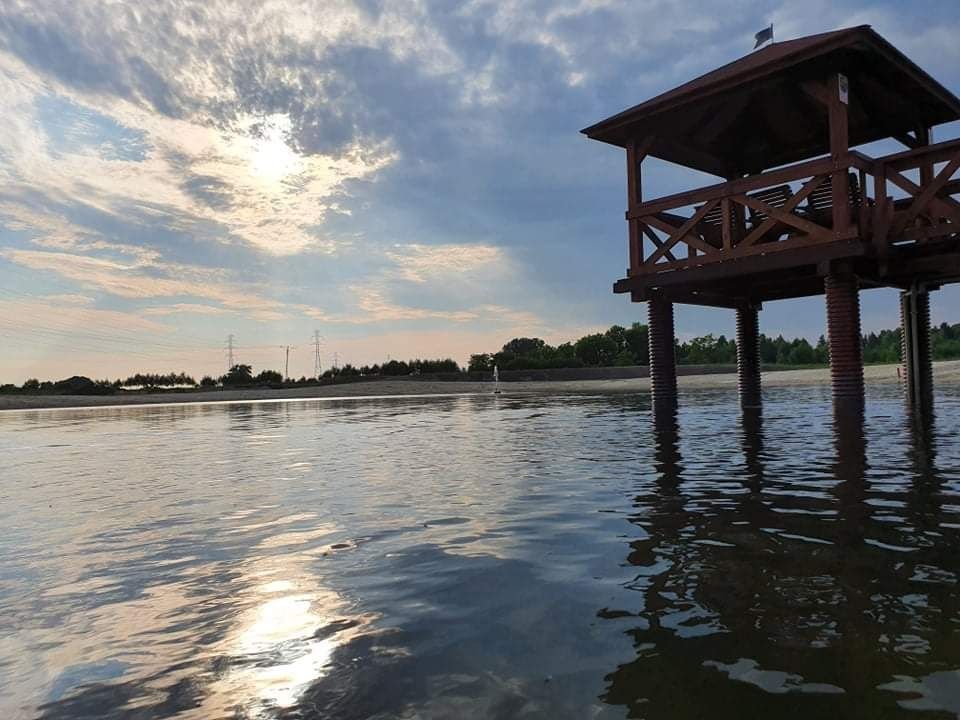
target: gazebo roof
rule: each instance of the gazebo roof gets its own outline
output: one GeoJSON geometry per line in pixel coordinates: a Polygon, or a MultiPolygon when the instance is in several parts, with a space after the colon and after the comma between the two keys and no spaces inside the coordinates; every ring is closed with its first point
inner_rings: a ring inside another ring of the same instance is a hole
{"type": "Polygon", "coordinates": [[[757,173],[765,169],[829,153],[826,109],[802,88],[805,82],[821,82],[832,73],[844,73],[849,79],[849,142],[855,146],[960,119],[960,100],[873,30],[865,25],[772,44],[582,130],[588,137],[625,148],[628,142],[655,135],[649,155],[723,177],[757,173]]]}

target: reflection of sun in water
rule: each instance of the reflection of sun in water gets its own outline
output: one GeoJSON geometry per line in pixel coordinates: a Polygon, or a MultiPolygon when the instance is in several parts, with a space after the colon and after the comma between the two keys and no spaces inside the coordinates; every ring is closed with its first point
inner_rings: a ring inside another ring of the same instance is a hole
{"type": "Polygon", "coordinates": [[[250,689],[256,687],[259,700],[278,707],[292,706],[306,687],[323,675],[323,670],[329,662],[337,643],[332,639],[316,639],[312,636],[317,627],[323,625],[323,619],[311,610],[313,598],[306,596],[281,596],[267,601],[257,608],[250,624],[240,636],[237,649],[239,657],[259,658],[260,662],[240,672],[240,676],[247,675],[240,684],[250,689]]]}
{"type": "MultiPolygon", "coordinates": [[[[296,550],[331,533],[334,526],[317,523],[310,529],[279,528],[279,532],[264,537],[258,545],[267,554],[257,554],[249,561],[236,602],[242,609],[231,619],[229,631],[214,651],[219,667],[215,678],[208,686],[202,717],[237,716],[255,720],[273,718],[279,710],[295,708],[305,693],[329,672],[336,648],[365,631],[371,618],[347,614],[344,600],[335,592],[323,587],[318,576],[303,567],[311,556],[296,550]]],[[[313,517],[310,513],[289,516],[275,523],[255,523],[242,526],[246,529],[262,529],[272,524],[283,525],[313,517]]]]}
{"type": "Polygon", "coordinates": [[[305,166],[303,158],[290,147],[287,141],[292,125],[287,115],[272,115],[265,120],[260,136],[253,140],[250,161],[251,172],[256,179],[266,185],[276,186],[290,176],[302,172],[305,166]]]}

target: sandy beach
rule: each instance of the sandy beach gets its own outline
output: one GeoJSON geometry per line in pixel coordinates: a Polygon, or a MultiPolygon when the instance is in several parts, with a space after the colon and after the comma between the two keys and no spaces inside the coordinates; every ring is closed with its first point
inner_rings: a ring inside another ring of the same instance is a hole
{"type": "MultiPolygon", "coordinates": [[[[291,399],[454,394],[486,393],[491,391],[491,383],[471,381],[439,381],[414,378],[376,380],[328,386],[280,389],[221,390],[217,391],[97,396],[43,395],[20,395],[0,396],[0,411],[59,408],[210,402],[253,401],[291,399]]],[[[501,383],[502,391],[507,394],[528,393],[608,393],[649,391],[649,378],[631,379],[517,382],[501,383]]],[[[763,373],[764,387],[819,385],[829,382],[829,368],[785,371],[768,371],[763,373]]],[[[736,374],[682,375],[677,379],[681,388],[736,388],[736,374]]],[[[864,372],[866,383],[894,383],[898,381],[897,365],[865,366],[864,372]]],[[[960,360],[934,363],[935,379],[941,382],[960,382],[960,360]]]]}

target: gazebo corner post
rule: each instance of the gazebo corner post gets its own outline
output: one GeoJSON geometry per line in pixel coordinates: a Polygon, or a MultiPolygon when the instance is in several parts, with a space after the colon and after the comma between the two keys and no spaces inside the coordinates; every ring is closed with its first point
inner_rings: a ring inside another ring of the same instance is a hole
{"type": "Polygon", "coordinates": [[[834,164],[834,172],[832,178],[832,199],[833,233],[838,237],[847,233],[850,225],[850,202],[848,168],[849,136],[848,104],[850,91],[848,78],[839,72],[831,75],[827,84],[827,100],[830,154],[834,164]]]}
{"type": "Polygon", "coordinates": [[[641,166],[653,143],[653,135],[640,139],[631,139],[626,145],[627,177],[627,217],[629,237],[629,263],[628,276],[637,275],[644,260],[643,235],[644,228],[641,220],[636,214],[642,202],[642,175],[641,166]]]}
{"type": "Polygon", "coordinates": [[[741,406],[745,408],[755,408],[760,406],[762,394],[760,367],[759,342],[759,303],[748,302],[736,308],[736,338],[738,389],[741,406]]]}
{"type": "Polygon", "coordinates": [[[648,331],[649,369],[651,389],[651,400],[655,411],[677,407],[677,383],[673,303],[656,294],[648,298],[648,331]]]}
{"type": "MultiPolygon", "coordinates": [[[[926,147],[932,144],[933,138],[931,127],[921,124],[915,132],[917,140],[918,147],[926,147]]],[[[920,188],[925,188],[934,180],[934,167],[932,163],[926,162],[919,167],[920,188]]]]}

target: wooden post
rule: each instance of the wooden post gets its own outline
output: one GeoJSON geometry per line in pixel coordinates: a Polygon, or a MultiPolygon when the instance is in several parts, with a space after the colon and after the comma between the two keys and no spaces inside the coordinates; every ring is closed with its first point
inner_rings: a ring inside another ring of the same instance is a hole
{"type": "MultiPolygon", "coordinates": [[[[849,90],[846,76],[839,73],[832,75],[828,83],[828,111],[831,157],[835,164],[847,156],[849,141],[847,103],[849,90]]],[[[833,230],[835,234],[845,233],[849,227],[850,219],[849,194],[849,180],[846,167],[835,169],[832,182],[833,230]]]]}
{"type": "MultiPolygon", "coordinates": [[[[920,185],[922,189],[932,182],[934,177],[933,166],[931,163],[925,163],[920,166],[920,185]]],[[[932,135],[930,127],[921,127],[916,131],[918,147],[930,146],[932,140],[932,135]]]]}
{"type": "Polygon", "coordinates": [[[863,404],[864,392],[858,282],[856,276],[846,272],[831,271],[824,280],[826,298],[828,334],[832,387],[835,406],[854,406],[863,404]]]}
{"type": "MultiPolygon", "coordinates": [[[[934,181],[934,168],[932,163],[927,162],[920,165],[919,170],[919,183],[921,192],[928,187],[934,181]]],[[[930,145],[932,140],[932,133],[929,127],[924,126],[916,129],[916,134],[918,143],[918,147],[930,145]]],[[[918,242],[923,244],[927,240],[925,237],[919,237],[918,242]]]]}
{"type": "Polygon", "coordinates": [[[736,335],[738,386],[742,407],[756,407],[760,405],[761,399],[761,381],[760,372],[758,307],[754,305],[748,305],[736,309],[736,335]]]}
{"type": "Polygon", "coordinates": [[[653,297],[648,302],[648,331],[649,367],[652,401],[655,406],[675,406],[677,397],[674,320],[673,303],[658,297],[653,297]]]}
{"type": "MultiPolygon", "coordinates": [[[[637,145],[634,140],[627,144],[627,200],[628,214],[640,202],[641,194],[641,182],[639,164],[637,160],[637,145]]],[[[640,221],[631,217],[628,221],[629,235],[629,266],[628,275],[632,275],[637,272],[643,261],[643,236],[640,221]]]]}
{"type": "Polygon", "coordinates": [[[881,162],[874,162],[872,171],[874,180],[874,211],[871,231],[875,250],[878,256],[884,257],[889,254],[888,234],[892,212],[891,200],[887,193],[886,165],[881,162]]]}
{"type": "MultiPolygon", "coordinates": [[[[627,145],[626,151],[627,157],[627,205],[628,215],[632,213],[642,201],[642,182],[641,165],[653,143],[653,136],[648,136],[641,141],[631,140],[627,145]]],[[[638,273],[644,261],[643,242],[643,225],[639,219],[629,218],[628,222],[629,234],[629,264],[628,276],[638,273]]]]}
{"type": "Polygon", "coordinates": [[[932,407],[933,392],[929,297],[925,289],[916,284],[909,291],[901,292],[901,338],[902,360],[909,402],[914,409],[922,413],[932,407]]]}
{"type": "Polygon", "coordinates": [[[731,213],[731,203],[728,197],[721,200],[721,226],[722,248],[725,251],[730,251],[733,246],[733,233],[731,213]]]}

